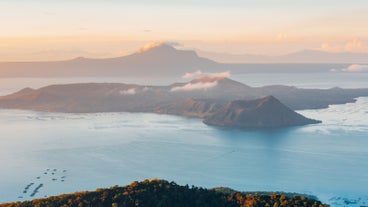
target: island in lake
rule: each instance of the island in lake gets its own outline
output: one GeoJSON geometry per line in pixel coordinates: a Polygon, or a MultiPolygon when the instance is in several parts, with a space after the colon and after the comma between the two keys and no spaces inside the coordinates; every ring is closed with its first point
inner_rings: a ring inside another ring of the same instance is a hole
{"type": "Polygon", "coordinates": [[[232,126],[244,128],[261,128],[295,126],[320,122],[308,119],[292,111],[293,110],[324,108],[331,104],[354,102],[357,97],[368,96],[368,89],[343,89],[339,88],[323,89],[302,89],[290,86],[274,86],[252,87],[220,75],[215,76],[204,76],[185,83],[176,83],[166,86],[156,86],[118,83],[87,83],[56,85],[52,85],[37,89],[26,88],[15,93],[0,97],[0,108],[30,110],[52,112],[81,113],[110,112],[138,112],[168,114],[191,117],[203,118],[205,123],[220,126],[232,126]]]}
{"type": "Polygon", "coordinates": [[[299,114],[287,107],[278,100],[272,96],[268,96],[263,98],[248,101],[244,100],[236,100],[229,103],[221,108],[211,115],[207,116],[204,120],[205,124],[224,127],[249,128],[273,128],[293,126],[322,123],[321,121],[309,119],[299,114]]]}

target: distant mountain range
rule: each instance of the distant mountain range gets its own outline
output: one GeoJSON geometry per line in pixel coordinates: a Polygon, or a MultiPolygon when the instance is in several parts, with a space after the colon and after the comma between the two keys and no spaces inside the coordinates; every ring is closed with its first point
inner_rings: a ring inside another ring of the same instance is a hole
{"type": "Polygon", "coordinates": [[[328,52],[317,50],[305,50],[292,53],[284,55],[276,56],[259,55],[251,54],[236,54],[220,53],[197,50],[199,56],[208,58],[219,62],[226,63],[283,63],[330,63],[351,64],[368,64],[368,53],[364,53],[334,52],[328,52]]]}
{"type": "MultiPolygon", "coordinates": [[[[332,69],[340,69],[347,68],[352,63],[359,63],[368,62],[368,54],[328,53],[317,51],[305,51],[284,56],[276,57],[271,57],[248,55],[234,56],[236,60],[243,60],[250,63],[221,63],[210,59],[198,56],[196,52],[191,50],[179,50],[167,44],[161,44],[146,50],[137,52],[130,55],[115,58],[93,59],[79,57],[71,60],[42,62],[6,62],[0,63],[0,77],[79,77],[108,76],[116,76],[145,77],[149,76],[164,77],[179,77],[185,73],[200,70],[210,72],[230,71],[234,73],[257,72],[255,73],[270,72],[291,72],[295,73],[314,72],[328,72],[332,69]],[[290,63],[306,62],[310,64],[290,64],[290,63]],[[277,64],[258,64],[261,63],[279,63],[277,64]],[[258,62],[255,64],[249,64],[251,63],[258,62]]],[[[225,54],[212,55],[208,53],[200,53],[200,55],[210,57],[217,59],[225,54]]]]}
{"type": "MultiPolygon", "coordinates": [[[[274,116],[272,119],[280,121],[280,126],[300,125],[302,123],[311,123],[296,117],[290,110],[324,108],[331,104],[338,104],[350,102],[354,102],[356,97],[368,96],[368,89],[343,89],[339,88],[325,89],[302,89],[286,86],[275,86],[251,87],[224,77],[212,77],[204,76],[185,83],[176,83],[166,86],[154,86],[118,83],[89,83],[58,85],[47,86],[39,89],[26,88],[18,92],[5,96],[0,97],[0,108],[34,110],[38,111],[83,113],[106,112],[143,112],[169,114],[192,117],[207,118],[221,111],[223,107],[235,100],[244,100],[249,101],[271,95],[275,97],[263,103],[271,103],[271,106],[245,109],[253,111],[249,114],[235,114],[235,120],[240,119],[245,115],[252,121],[265,123],[264,127],[276,127],[275,122],[262,121],[274,116]],[[253,113],[257,113],[263,116],[256,118],[253,113]],[[275,98],[282,102],[274,101],[275,98]]],[[[224,111],[229,110],[234,110],[230,107],[224,111]]]]}
{"type": "Polygon", "coordinates": [[[57,76],[61,77],[96,76],[172,76],[177,76],[189,71],[194,71],[203,68],[213,68],[213,70],[220,69],[219,64],[208,59],[199,57],[194,51],[177,50],[169,45],[162,44],[145,51],[137,52],[127,56],[113,58],[99,59],[91,59],[80,57],[71,60],[43,62],[16,62],[0,63],[0,73],[2,77],[15,77],[19,76],[34,77],[53,77],[57,76]]]}

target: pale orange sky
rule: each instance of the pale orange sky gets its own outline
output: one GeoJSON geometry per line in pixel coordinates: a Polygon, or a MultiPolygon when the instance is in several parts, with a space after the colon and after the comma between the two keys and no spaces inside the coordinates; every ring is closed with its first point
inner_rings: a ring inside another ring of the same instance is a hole
{"type": "Polygon", "coordinates": [[[178,2],[165,0],[139,0],[132,2],[113,0],[108,1],[96,0],[73,0],[58,1],[54,0],[16,1],[5,0],[0,3],[0,61],[45,60],[67,59],[79,56],[98,58],[119,56],[131,53],[147,43],[161,41],[169,41],[180,42],[184,48],[195,48],[201,50],[239,54],[244,53],[274,55],[279,55],[306,49],[316,49],[335,52],[368,52],[368,2],[361,0],[350,1],[284,0],[230,0],[226,1],[216,0],[210,0],[178,2]]]}

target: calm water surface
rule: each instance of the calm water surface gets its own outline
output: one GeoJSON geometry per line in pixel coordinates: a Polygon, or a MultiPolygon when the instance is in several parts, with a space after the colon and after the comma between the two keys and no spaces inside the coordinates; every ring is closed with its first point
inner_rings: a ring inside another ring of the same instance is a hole
{"type": "Polygon", "coordinates": [[[28,199],[32,199],[30,195],[39,184],[44,184],[34,197],[41,197],[83,190],[93,190],[98,187],[107,187],[118,184],[124,185],[136,180],[155,177],[175,181],[181,184],[191,184],[204,187],[227,186],[238,190],[255,191],[282,191],[308,193],[317,195],[327,203],[331,197],[342,196],[354,199],[368,200],[367,188],[368,184],[368,136],[368,98],[359,98],[356,104],[333,105],[329,109],[300,111],[306,116],[323,120],[323,124],[277,130],[259,131],[248,131],[221,129],[207,126],[199,120],[166,115],[118,113],[78,114],[50,113],[10,110],[0,110],[0,163],[1,168],[0,187],[1,202],[28,199]],[[27,192],[23,193],[25,187],[30,183],[34,183],[27,192]]]}
{"type": "MultiPolygon", "coordinates": [[[[336,206],[343,206],[345,197],[354,203],[350,206],[368,205],[368,98],[359,98],[357,102],[343,105],[333,105],[326,109],[299,111],[308,117],[323,120],[322,124],[276,130],[250,131],[224,129],[206,126],[198,119],[190,119],[168,115],[116,113],[78,114],[48,113],[12,110],[0,110],[0,202],[23,200],[83,190],[94,190],[95,188],[129,184],[133,181],[156,177],[180,183],[208,187],[226,186],[243,191],[283,191],[315,194],[323,201],[336,206]],[[32,198],[31,195],[39,184],[44,184],[32,198]],[[28,189],[24,188],[33,183],[28,189]]],[[[260,74],[238,75],[231,77],[252,86],[288,83],[292,85],[309,88],[326,88],[338,86],[351,88],[368,87],[367,74],[358,74],[343,76],[336,74],[330,77],[325,74],[306,74],[305,80],[298,74],[293,78],[284,74],[260,74]]],[[[36,88],[51,84],[82,82],[120,82],[165,85],[173,80],[141,80],[125,78],[101,78],[51,79],[17,78],[15,79],[0,79],[0,94],[7,94],[28,86],[36,88]]]]}

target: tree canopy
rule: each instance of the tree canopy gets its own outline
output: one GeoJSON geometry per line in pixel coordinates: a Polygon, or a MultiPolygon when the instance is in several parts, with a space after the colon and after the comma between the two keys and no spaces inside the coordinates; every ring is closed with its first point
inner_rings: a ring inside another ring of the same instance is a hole
{"type": "Polygon", "coordinates": [[[28,201],[0,204],[0,207],[155,207],[246,207],[293,207],[297,206],[310,207],[326,207],[328,206],[314,199],[298,195],[290,196],[278,193],[244,193],[230,190],[226,188],[208,189],[187,185],[181,186],[175,183],[157,179],[147,180],[139,182],[136,181],[124,187],[115,186],[105,189],[99,189],[89,192],[88,191],[62,195],[28,201]]]}

